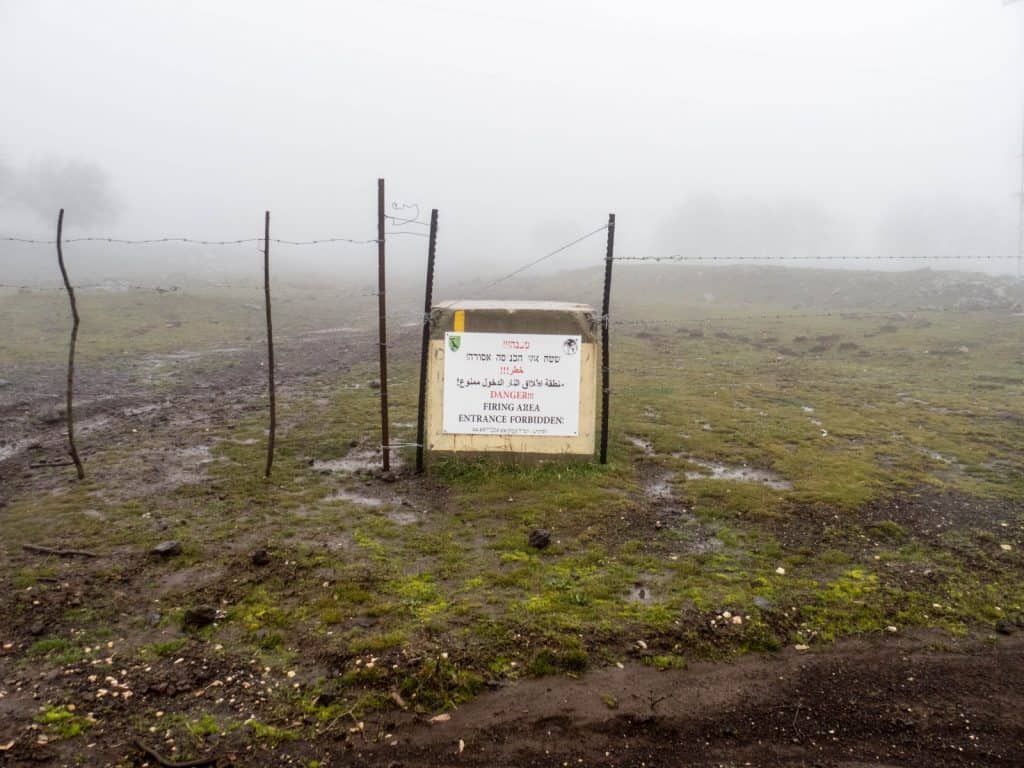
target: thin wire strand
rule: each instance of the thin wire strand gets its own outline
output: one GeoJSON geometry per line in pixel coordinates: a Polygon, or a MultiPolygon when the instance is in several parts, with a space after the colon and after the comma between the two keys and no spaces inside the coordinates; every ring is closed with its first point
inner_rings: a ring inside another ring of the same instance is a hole
{"type": "Polygon", "coordinates": [[[1017,256],[981,255],[939,256],[910,256],[906,255],[890,256],[859,256],[825,255],[809,256],[805,255],[791,256],[716,256],[675,254],[668,256],[616,256],[614,261],[645,262],[709,262],[744,261],[860,261],[970,261],[1015,260],[1017,256]]]}
{"type": "Polygon", "coordinates": [[[385,218],[394,222],[396,226],[404,226],[410,224],[416,224],[422,226],[429,226],[428,222],[421,221],[419,218],[420,212],[420,208],[419,204],[413,203],[404,203],[392,202],[391,207],[393,211],[408,210],[416,211],[409,217],[402,217],[391,215],[385,215],[385,218]]]}
{"type": "Polygon", "coordinates": [[[755,320],[814,319],[836,318],[849,321],[884,318],[894,319],[901,315],[909,317],[924,314],[961,314],[1002,313],[1007,311],[1008,307],[977,309],[931,307],[931,308],[875,310],[862,310],[850,309],[816,313],[809,312],[797,313],[772,313],[768,312],[743,315],[723,316],[673,320],[661,319],[635,320],[611,320],[611,326],[630,326],[665,325],[682,327],[718,322],[731,322],[755,320]]]}
{"type": "MultiPolygon", "coordinates": [[[[263,242],[263,238],[240,238],[236,240],[203,240],[196,238],[151,238],[136,240],[124,238],[108,238],[95,236],[83,238],[66,238],[64,243],[109,243],[115,245],[138,246],[156,245],[162,243],[181,243],[200,246],[234,246],[263,242]]],[[[361,240],[353,238],[319,238],[315,240],[285,240],[278,238],[271,238],[269,242],[285,246],[310,246],[329,245],[333,243],[348,243],[354,245],[375,245],[379,242],[376,238],[361,240]]],[[[1,237],[0,242],[9,243],[23,243],[31,245],[51,246],[56,244],[56,240],[35,240],[31,238],[1,237]]],[[[427,233],[419,232],[388,231],[389,236],[399,236],[403,234],[417,238],[425,238],[427,233]]]]}
{"type": "Polygon", "coordinates": [[[485,291],[519,274],[591,237],[607,229],[607,224],[602,226],[548,253],[541,257],[518,268],[512,272],[489,283],[479,290],[485,291]]]}

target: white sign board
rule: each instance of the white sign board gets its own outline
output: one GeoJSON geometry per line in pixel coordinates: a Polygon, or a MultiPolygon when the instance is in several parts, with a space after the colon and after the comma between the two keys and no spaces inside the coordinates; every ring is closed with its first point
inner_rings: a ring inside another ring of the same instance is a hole
{"type": "Polygon", "coordinates": [[[443,404],[443,432],[451,434],[491,434],[533,436],[579,436],[581,337],[568,335],[446,332],[443,404]]]}

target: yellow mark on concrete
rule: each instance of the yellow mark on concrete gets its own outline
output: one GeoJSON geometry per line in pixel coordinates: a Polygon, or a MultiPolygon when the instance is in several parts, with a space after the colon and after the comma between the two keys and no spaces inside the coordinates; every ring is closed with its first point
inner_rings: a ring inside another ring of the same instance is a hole
{"type": "Polygon", "coordinates": [[[458,310],[454,312],[453,326],[454,324],[453,330],[456,332],[465,332],[465,310],[458,310]]]}

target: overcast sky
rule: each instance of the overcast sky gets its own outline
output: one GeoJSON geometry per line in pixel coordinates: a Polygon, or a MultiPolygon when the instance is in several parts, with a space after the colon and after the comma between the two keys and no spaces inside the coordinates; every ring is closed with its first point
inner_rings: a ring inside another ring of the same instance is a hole
{"type": "MultiPolygon", "coordinates": [[[[963,249],[1012,250],[1015,244],[1024,79],[1024,3],[1005,8],[1000,0],[781,0],[584,2],[573,0],[374,0],[370,2],[73,2],[0,0],[0,230],[48,236],[56,207],[67,206],[69,234],[97,231],[125,236],[178,235],[233,237],[260,235],[263,209],[272,209],[276,236],[374,236],[375,179],[388,178],[388,198],[441,209],[441,256],[454,266],[497,261],[511,268],[600,225],[611,210],[619,215],[619,253],[639,255],[717,247],[715,232],[692,235],[709,204],[726,223],[733,212],[753,229],[800,227],[798,212],[810,209],[814,233],[829,230],[865,254],[914,234],[915,221],[969,229],[933,240],[964,239],[963,249]]],[[[601,257],[600,235],[558,261],[560,267],[601,257]]],[[[373,260],[372,248],[321,253],[320,258],[373,260]]],[[[419,259],[424,242],[408,236],[395,255],[419,259]]]]}

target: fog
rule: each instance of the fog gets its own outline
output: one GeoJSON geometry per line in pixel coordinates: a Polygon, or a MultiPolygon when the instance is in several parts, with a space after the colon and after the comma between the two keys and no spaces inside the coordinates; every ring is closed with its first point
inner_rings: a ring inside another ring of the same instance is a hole
{"type": "MultiPolygon", "coordinates": [[[[0,2],[0,235],[52,239],[57,209],[67,208],[67,236],[239,238],[261,236],[263,210],[272,210],[274,237],[375,237],[376,178],[388,179],[388,202],[440,209],[439,269],[447,278],[505,273],[618,216],[617,252],[629,256],[1013,256],[1016,252],[1022,113],[1024,4],[1005,6],[998,0],[739,0],[735,2],[472,2],[468,0],[381,0],[372,3],[254,2],[0,2]]],[[[247,272],[258,265],[255,248],[81,246],[68,246],[69,265],[76,274],[116,276],[179,271],[247,272]]],[[[277,250],[280,269],[364,273],[374,266],[373,245],[277,250]]],[[[11,279],[56,279],[50,247],[0,243],[0,263],[11,279]]],[[[426,246],[422,236],[392,237],[390,266],[400,276],[422,268],[426,246]]],[[[549,271],[599,263],[604,238],[595,237],[537,267],[549,271]]],[[[1015,263],[970,265],[1010,272],[1015,263]]]]}

